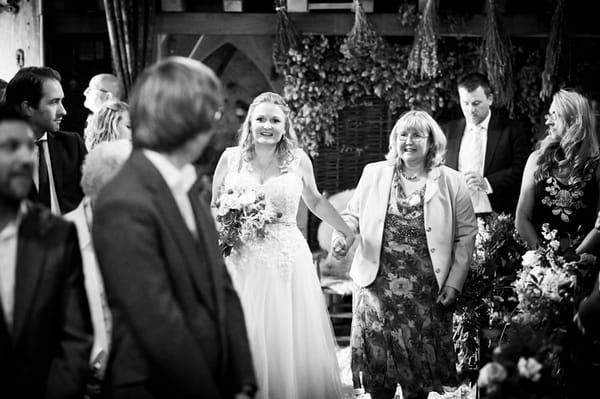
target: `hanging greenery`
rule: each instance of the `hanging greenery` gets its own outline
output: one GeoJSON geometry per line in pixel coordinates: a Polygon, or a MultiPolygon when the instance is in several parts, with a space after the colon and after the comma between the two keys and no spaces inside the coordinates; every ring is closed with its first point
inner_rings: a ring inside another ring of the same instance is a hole
{"type": "Polygon", "coordinates": [[[421,78],[433,78],[439,73],[438,50],[437,48],[438,34],[437,0],[427,0],[427,1],[416,30],[413,45],[408,62],[408,69],[413,75],[417,75],[421,78]]]}
{"type": "Polygon", "coordinates": [[[558,71],[562,49],[563,36],[564,30],[564,0],[557,0],[556,7],[551,22],[551,29],[546,49],[546,53],[544,69],[542,73],[542,86],[539,94],[541,98],[549,98],[553,93],[554,83],[558,71]]]}
{"type": "Polygon", "coordinates": [[[481,54],[482,67],[486,72],[491,85],[494,90],[497,104],[506,108],[509,112],[513,113],[513,107],[514,91],[511,44],[509,38],[500,21],[496,4],[496,0],[488,0],[488,9],[482,45],[481,54]]]}
{"type": "Polygon", "coordinates": [[[285,60],[288,56],[289,49],[297,49],[300,42],[300,35],[290,19],[283,1],[277,0],[276,3],[277,21],[276,34],[273,46],[273,57],[274,65],[277,71],[280,71],[281,67],[285,64],[285,60]]]}

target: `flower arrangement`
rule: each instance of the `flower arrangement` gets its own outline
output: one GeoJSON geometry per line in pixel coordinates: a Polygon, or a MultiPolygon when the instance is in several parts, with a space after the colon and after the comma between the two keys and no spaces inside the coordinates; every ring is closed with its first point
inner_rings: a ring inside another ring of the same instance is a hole
{"type": "Polygon", "coordinates": [[[556,230],[550,230],[546,223],[542,229],[542,244],[535,250],[526,251],[522,259],[522,269],[518,272],[514,287],[518,299],[517,314],[514,321],[529,326],[535,330],[549,335],[557,331],[565,330],[567,325],[571,324],[575,310],[576,302],[591,289],[593,259],[587,256],[581,257],[574,252],[574,244],[579,243],[578,239],[572,242],[567,239],[558,239],[556,230]]]}
{"type": "Polygon", "coordinates": [[[537,249],[528,251],[522,256],[522,268],[517,271],[516,278],[512,284],[517,301],[514,315],[507,323],[504,336],[499,339],[505,343],[498,346],[493,353],[493,360],[485,365],[479,372],[478,385],[483,388],[484,398],[555,398],[564,397],[564,388],[568,377],[570,334],[573,329],[573,318],[578,300],[589,290],[593,280],[593,257],[575,254],[574,249],[581,239],[559,239],[556,229],[551,231],[546,223],[543,227],[541,244],[537,249]]]}
{"type": "Polygon", "coordinates": [[[219,246],[225,257],[229,256],[232,250],[238,249],[243,244],[256,239],[264,238],[267,233],[267,226],[281,216],[281,213],[276,212],[271,202],[267,200],[264,194],[251,188],[245,188],[234,187],[225,189],[219,197],[217,204],[217,217],[219,246]]]}
{"type": "Polygon", "coordinates": [[[552,358],[548,355],[551,348],[541,338],[540,334],[523,328],[519,333],[510,338],[510,342],[497,347],[493,352],[493,359],[482,367],[479,373],[477,383],[480,389],[481,397],[487,399],[548,399],[564,397],[564,392],[552,375],[552,358]]]}
{"type": "Polygon", "coordinates": [[[471,268],[455,311],[455,339],[457,350],[459,371],[463,374],[479,369],[480,356],[487,346],[493,344],[497,340],[516,307],[517,300],[513,290],[512,283],[516,278],[521,256],[525,251],[525,246],[516,233],[514,226],[514,217],[510,215],[494,213],[488,217],[478,218],[478,230],[471,268]],[[482,342],[482,336],[490,340],[490,343],[482,342]]]}

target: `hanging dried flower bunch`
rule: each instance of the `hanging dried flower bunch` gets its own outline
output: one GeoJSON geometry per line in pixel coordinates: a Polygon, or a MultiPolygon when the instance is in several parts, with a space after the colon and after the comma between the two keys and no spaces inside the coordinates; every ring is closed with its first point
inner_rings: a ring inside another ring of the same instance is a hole
{"type": "Polygon", "coordinates": [[[291,49],[298,49],[300,41],[300,35],[290,19],[285,6],[285,1],[277,0],[276,4],[277,20],[276,35],[273,47],[273,60],[276,70],[280,72],[285,63],[285,61],[288,56],[288,51],[291,49]]]}
{"type": "Polygon", "coordinates": [[[422,78],[434,78],[439,72],[439,67],[437,45],[438,33],[437,0],[427,0],[427,1],[416,30],[412,49],[409,57],[408,68],[409,72],[422,78]]]}
{"type": "Polygon", "coordinates": [[[352,29],[348,34],[344,43],[341,47],[341,50],[345,57],[359,57],[359,58],[365,54],[365,50],[373,49],[380,45],[381,45],[381,39],[369,22],[360,0],[354,0],[355,18],[354,24],[352,29]]]}
{"type": "Polygon", "coordinates": [[[551,29],[546,49],[545,63],[544,70],[542,73],[542,86],[540,92],[540,98],[547,98],[551,96],[553,91],[555,78],[557,75],[562,49],[562,45],[564,34],[564,0],[557,0],[556,7],[551,22],[551,29]]]}
{"type": "Polygon", "coordinates": [[[509,112],[513,111],[514,88],[512,64],[512,53],[510,40],[499,19],[496,4],[496,0],[488,0],[488,10],[487,17],[482,45],[482,67],[486,72],[491,85],[494,90],[497,104],[506,108],[509,112]]]}

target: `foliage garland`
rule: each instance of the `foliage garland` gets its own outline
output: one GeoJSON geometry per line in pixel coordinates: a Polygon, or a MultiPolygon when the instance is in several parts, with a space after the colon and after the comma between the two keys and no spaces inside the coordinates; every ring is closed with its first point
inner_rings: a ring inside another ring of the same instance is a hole
{"type": "MultiPolygon", "coordinates": [[[[284,95],[292,110],[300,143],[313,156],[318,156],[320,146],[333,144],[339,133],[336,129],[338,113],[349,106],[360,105],[364,97],[375,96],[388,103],[392,118],[409,109],[418,108],[428,110],[439,122],[460,116],[456,92],[456,81],[464,73],[478,68],[480,51],[479,39],[459,38],[439,38],[438,57],[440,72],[436,77],[428,79],[410,73],[407,68],[411,46],[394,43],[372,31],[357,43],[356,36],[338,37],[328,37],[321,35],[304,35],[297,48],[290,48],[279,70],[284,80],[284,95]]],[[[515,115],[528,120],[537,131],[545,102],[539,98],[541,66],[544,57],[537,48],[515,46],[515,61],[519,61],[516,76],[515,115]]]]}

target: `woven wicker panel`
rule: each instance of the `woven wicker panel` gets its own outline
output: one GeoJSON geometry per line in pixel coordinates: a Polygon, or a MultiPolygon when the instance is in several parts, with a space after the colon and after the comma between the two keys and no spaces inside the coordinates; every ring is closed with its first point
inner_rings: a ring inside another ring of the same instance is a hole
{"type": "MultiPolygon", "coordinates": [[[[336,142],[330,147],[321,146],[319,150],[319,156],[313,160],[317,184],[320,191],[329,194],[334,194],[340,191],[356,187],[364,166],[368,163],[378,161],[383,159],[388,150],[388,140],[392,125],[387,104],[383,101],[375,97],[364,98],[359,106],[347,108],[339,113],[339,118],[336,128],[336,142]]],[[[311,249],[318,249],[316,234],[320,220],[311,214],[309,218],[308,233],[308,238],[311,249]]]]}

